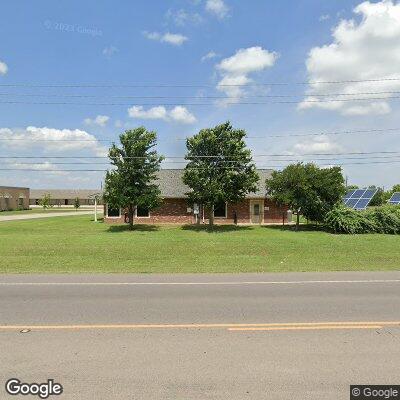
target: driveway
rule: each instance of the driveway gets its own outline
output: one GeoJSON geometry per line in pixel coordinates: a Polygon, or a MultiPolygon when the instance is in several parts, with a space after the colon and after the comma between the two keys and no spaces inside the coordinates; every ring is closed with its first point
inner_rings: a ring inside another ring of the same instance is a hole
{"type": "MultiPolygon", "coordinates": [[[[25,220],[42,218],[59,217],[68,217],[80,215],[94,215],[94,211],[92,210],[90,211],[74,211],[68,212],[70,211],[58,212],[52,212],[48,214],[42,213],[37,213],[16,215],[0,216],[0,222],[4,221],[8,221],[25,220]]],[[[97,214],[100,215],[100,213],[97,214]]]]}

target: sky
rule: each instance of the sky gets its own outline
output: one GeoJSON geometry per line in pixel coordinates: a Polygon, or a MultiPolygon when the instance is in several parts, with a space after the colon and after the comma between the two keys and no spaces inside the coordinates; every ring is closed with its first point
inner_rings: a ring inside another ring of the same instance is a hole
{"type": "Polygon", "coordinates": [[[282,1],[200,0],[107,1],[45,0],[40,2],[4,0],[1,5],[0,22],[0,185],[27,186],[33,188],[100,188],[107,164],[107,149],[124,130],[143,125],[158,134],[158,151],[166,157],[163,168],[183,167],[183,159],[169,159],[185,155],[185,138],[207,128],[229,120],[235,128],[244,129],[257,166],[279,169],[294,161],[313,161],[322,166],[342,165],[348,183],[362,187],[373,185],[389,188],[400,180],[400,3],[395,1],[369,1],[337,0],[330,2],[315,0],[282,1]]]}

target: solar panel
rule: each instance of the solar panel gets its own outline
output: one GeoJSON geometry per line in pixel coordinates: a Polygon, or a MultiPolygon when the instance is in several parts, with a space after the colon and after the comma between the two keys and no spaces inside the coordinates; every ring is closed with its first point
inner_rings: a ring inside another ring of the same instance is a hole
{"type": "Polygon", "coordinates": [[[344,195],[343,200],[348,200],[352,195],[355,191],[356,190],[351,190],[349,191],[344,195]]]}
{"type": "Polygon", "coordinates": [[[349,199],[346,204],[346,206],[351,207],[349,208],[354,208],[355,206],[359,200],[358,198],[354,199],[349,199]]]}
{"type": "Polygon", "coordinates": [[[370,202],[372,200],[369,198],[362,198],[358,200],[354,207],[354,209],[358,210],[362,210],[366,208],[370,202]]]}
{"type": "Polygon", "coordinates": [[[392,196],[389,201],[390,204],[399,205],[400,205],[400,192],[394,192],[392,196]]]}
{"type": "Polygon", "coordinates": [[[365,192],[362,196],[362,198],[372,198],[375,194],[377,191],[377,189],[369,189],[365,191],[365,192]]]}
{"type": "Polygon", "coordinates": [[[351,197],[354,198],[361,198],[365,192],[367,190],[365,189],[357,189],[357,191],[356,189],[351,197]]]}
{"type": "Polygon", "coordinates": [[[359,189],[353,190],[347,192],[343,199],[344,204],[348,207],[352,208],[356,210],[363,210],[367,207],[377,191],[377,189],[359,189]]]}
{"type": "Polygon", "coordinates": [[[348,203],[351,199],[343,199],[345,205],[349,204],[348,203]]]}

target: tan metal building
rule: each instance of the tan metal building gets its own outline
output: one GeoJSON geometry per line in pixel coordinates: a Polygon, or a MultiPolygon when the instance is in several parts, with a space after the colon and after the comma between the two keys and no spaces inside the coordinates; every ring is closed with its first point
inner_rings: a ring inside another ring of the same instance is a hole
{"type": "Polygon", "coordinates": [[[6,211],[22,209],[28,209],[29,207],[30,188],[20,187],[0,186],[0,211],[6,211]]]}
{"type": "MultiPolygon", "coordinates": [[[[50,203],[52,206],[67,207],[73,207],[76,198],[78,198],[81,206],[88,206],[94,205],[94,196],[97,195],[101,198],[101,191],[94,189],[32,189],[30,195],[30,205],[35,206],[39,206],[42,198],[46,195],[50,195],[50,203]]],[[[102,204],[100,199],[97,204],[102,204]]]]}

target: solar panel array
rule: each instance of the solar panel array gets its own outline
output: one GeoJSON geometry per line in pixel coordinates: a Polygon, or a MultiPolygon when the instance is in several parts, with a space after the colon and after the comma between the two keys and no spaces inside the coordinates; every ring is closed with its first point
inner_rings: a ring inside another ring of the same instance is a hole
{"type": "Polygon", "coordinates": [[[347,192],[343,199],[344,204],[349,207],[356,210],[364,210],[369,204],[376,193],[378,189],[357,189],[355,190],[351,190],[347,192]]]}
{"type": "Polygon", "coordinates": [[[400,205],[400,192],[397,192],[393,193],[393,194],[391,198],[390,197],[389,203],[395,205],[400,205]]]}

